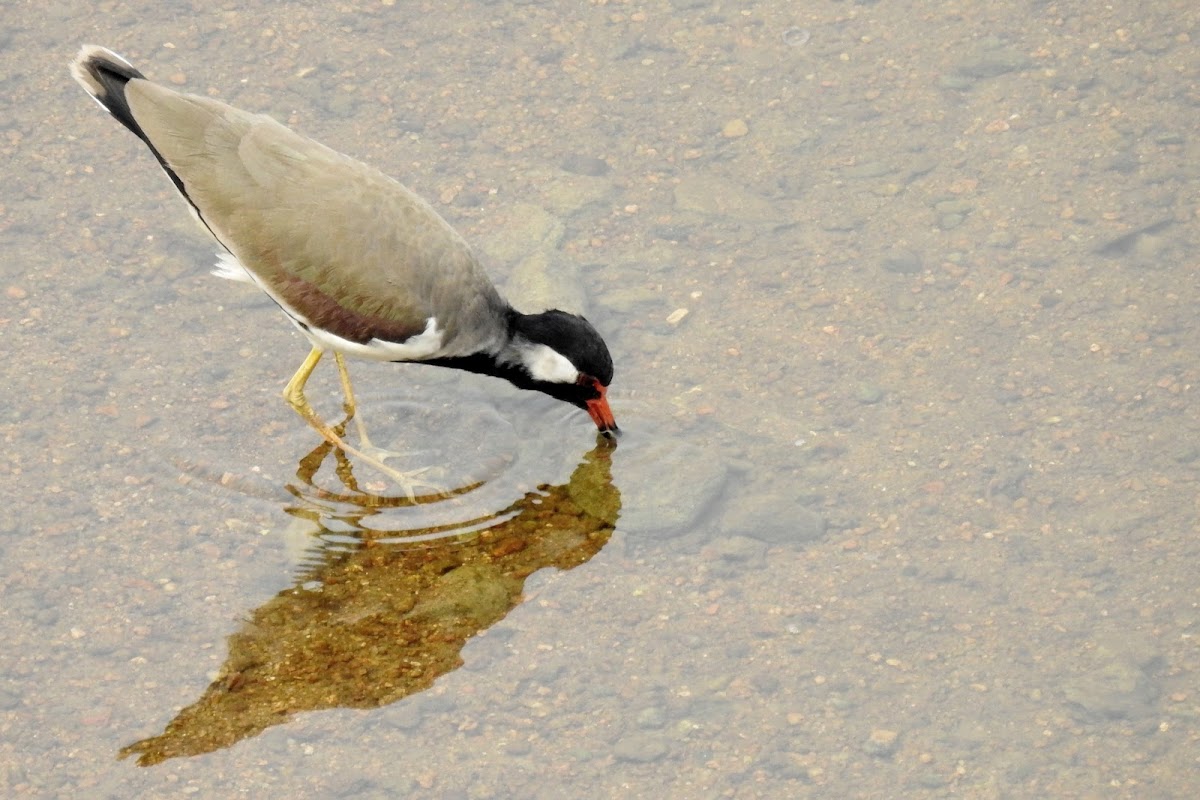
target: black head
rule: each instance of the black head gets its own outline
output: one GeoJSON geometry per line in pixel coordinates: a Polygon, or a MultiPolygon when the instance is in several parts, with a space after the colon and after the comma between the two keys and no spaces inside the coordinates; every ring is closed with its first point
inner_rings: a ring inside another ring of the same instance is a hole
{"type": "Polygon", "coordinates": [[[538,391],[586,410],[601,433],[611,436],[619,432],[606,398],[607,387],[613,378],[613,363],[607,347],[601,336],[587,320],[580,316],[557,310],[525,315],[510,309],[508,314],[509,342],[499,353],[480,352],[465,356],[426,359],[424,363],[474,372],[504,378],[519,388],[538,391]]]}
{"type": "Polygon", "coordinates": [[[537,390],[586,410],[602,433],[616,433],[617,427],[606,398],[606,391],[613,378],[614,369],[610,353],[602,337],[584,317],[558,310],[549,310],[536,315],[515,315],[513,324],[514,342],[521,354],[520,361],[528,380],[514,383],[537,390]]]}
{"type": "Polygon", "coordinates": [[[596,330],[584,317],[554,309],[537,314],[521,315],[515,327],[518,334],[531,343],[545,345],[564,357],[581,373],[593,377],[606,387],[611,383],[614,371],[612,359],[604,340],[596,330]]]}

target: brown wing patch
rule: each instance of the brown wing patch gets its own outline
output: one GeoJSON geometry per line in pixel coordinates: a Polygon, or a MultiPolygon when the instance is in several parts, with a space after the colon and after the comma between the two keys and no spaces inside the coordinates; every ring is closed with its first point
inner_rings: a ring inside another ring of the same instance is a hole
{"type": "Polygon", "coordinates": [[[285,273],[281,270],[271,279],[272,287],[289,310],[300,314],[310,326],[324,330],[342,338],[360,344],[365,344],[375,339],[401,343],[425,330],[426,320],[415,321],[411,325],[381,316],[357,312],[345,307],[314,284],[299,277],[285,273]]]}

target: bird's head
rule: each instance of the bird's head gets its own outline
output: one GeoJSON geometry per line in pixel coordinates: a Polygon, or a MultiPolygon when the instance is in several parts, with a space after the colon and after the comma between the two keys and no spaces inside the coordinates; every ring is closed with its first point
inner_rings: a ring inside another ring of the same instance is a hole
{"type": "Polygon", "coordinates": [[[584,317],[557,310],[550,310],[538,314],[520,315],[515,319],[513,345],[516,351],[518,369],[524,373],[518,385],[537,390],[586,410],[602,434],[616,436],[618,429],[606,397],[607,388],[613,377],[613,362],[603,338],[584,317]]]}

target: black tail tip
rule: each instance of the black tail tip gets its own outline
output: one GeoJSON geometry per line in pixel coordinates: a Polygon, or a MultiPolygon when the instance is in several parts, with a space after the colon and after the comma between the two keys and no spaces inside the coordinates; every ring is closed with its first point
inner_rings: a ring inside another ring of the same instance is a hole
{"type": "Polygon", "coordinates": [[[114,84],[122,84],[131,79],[145,77],[123,57],[108,49],[100,46],[85,44],[80,49],[70,66],[71,74],[90,95],[99,100],[107,96],[114,84]]]}

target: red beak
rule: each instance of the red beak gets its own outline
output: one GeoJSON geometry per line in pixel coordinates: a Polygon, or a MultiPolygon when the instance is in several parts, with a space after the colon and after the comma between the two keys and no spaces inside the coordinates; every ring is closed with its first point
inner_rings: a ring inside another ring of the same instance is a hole
{"type": "Polygon", "coordinates": [[[619,432],[613,414],[606,398],[607,388],[597,381],[594,385],[599,393],[597,398],[586,401],[586,409],[600,432],[607,435],[613,435],[619,432]]]}

